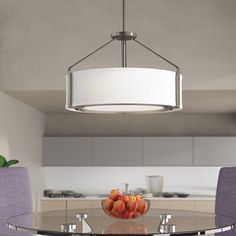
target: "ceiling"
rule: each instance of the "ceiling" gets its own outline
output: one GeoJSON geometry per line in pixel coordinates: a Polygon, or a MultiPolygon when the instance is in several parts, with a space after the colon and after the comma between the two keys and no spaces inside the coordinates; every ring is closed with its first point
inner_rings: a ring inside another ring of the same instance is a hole
{"type": "MultiPolygon", "coordinates": [[[[1,90],[47,114],[72,114],[64,110],[65,100],[65,76],[66,68],[78,59],[83,57],[109,39],[112,32],[121,30],[121,0],[20,0],[0,0],[0,86],[1,90]]],[[[180,66],[183,77],[183,99],[184,109],[180,113],[236,113],[236,0],[126,0],[126,29],[137,33],[139,40],[180,66]]],[[[98,54],[81,64],[80,69],[98,67],[120,66],[120,44],[116,42],[111,46],[106,48],[98,54]]],[[[167,67],[160,60],[133,43],[129,41],[128,48],[128,65],[142,67],[167,67]]]]}

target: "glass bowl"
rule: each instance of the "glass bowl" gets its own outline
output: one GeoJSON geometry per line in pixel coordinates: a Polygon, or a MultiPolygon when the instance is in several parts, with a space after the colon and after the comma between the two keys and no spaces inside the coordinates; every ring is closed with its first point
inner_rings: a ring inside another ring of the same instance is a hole
{"type": "Polygon", "coordinates": [[[123,202],[122,200],[114,201],[110,199],[105,199],[101,201],[102,208],[107,215],[113,217],[113,218],[124,219],[132,219],[136,218],[140,216],[144,216],[149,210],[150,206],[150,200],[146,199],[143,199],[139,201],[131,201],[123,202]]]}

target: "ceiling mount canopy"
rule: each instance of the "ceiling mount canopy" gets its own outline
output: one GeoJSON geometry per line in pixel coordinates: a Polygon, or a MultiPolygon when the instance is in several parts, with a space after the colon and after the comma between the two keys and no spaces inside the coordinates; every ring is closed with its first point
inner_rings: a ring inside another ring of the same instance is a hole
{"type": "Polygon", "coordinates": [[[70,66],[67,71],[66,106],[67,110],[85,113],[121,113],[144,112],[166,112],[180,110],[182,109],[182,78],[179,67],[170,61],[136,39],[138,34],[125,31],[125,0],[123,0],[123,31],[119,32],[113,33],[110,40],[101,46],[70,66]],[[77,65],[103,48],[114,41],[121,41],[121,67],[105,68],[82,70],[73,72],[72,69],[77,65]],[[150,68],[134,68],[127,67],[127,40],[131,40],[157,56],[175,68],[175,71],[150,68]]]}

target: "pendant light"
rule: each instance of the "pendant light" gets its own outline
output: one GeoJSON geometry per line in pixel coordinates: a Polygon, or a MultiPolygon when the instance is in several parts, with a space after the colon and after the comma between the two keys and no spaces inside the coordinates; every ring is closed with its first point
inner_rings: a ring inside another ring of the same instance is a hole
{"type": "Polygon", "coordinates": [[[132,32],[125,31],[125,0],[123,0],[123,31],[119,32],[113,33],[110,40],[101,46],[70,66],[67,70],[66,106],[67,110],[83,113],[121,113],[144,112],[166,112],[180,110],[182,109],[182,78],[179,67],[144,44],[137,40],[137,34],[132,32]],[[114,41],[121,41],[121,61],[122,67],[104,68],[72,71],[73,68],[83,61],[114,41]],[[127,44],[128,39],[143,47],[151,53],[154,54],[175,68],[175,71],[151,68],[143,68],[127,67],[127,44]]]}

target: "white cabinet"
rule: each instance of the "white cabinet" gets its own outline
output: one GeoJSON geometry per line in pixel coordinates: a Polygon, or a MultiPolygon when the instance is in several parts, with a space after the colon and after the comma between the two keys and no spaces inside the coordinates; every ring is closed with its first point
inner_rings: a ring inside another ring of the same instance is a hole
{"type": "Polygon", "coordinates": [[[87,137],[45,137],[44,139],[43,152],[43,166],[90,166],[92,165],[92,161],[91,138],[87,137]]]}
{"type": "Polygon", "coordinates": [[[143,162],[144,166],[193,166],[193,137],[143,137],[143,162]]]}
{"type": "Polygon", "coordinates": [[[227,166],[227,165],[231,166],[235,166],[236,164],[236,137],[194,137],[194,165],[197,166],[227,166]]]}
{"type": "Polygon", "coordinates": [[[92,139],[93,159],[93,165],[96,166],[142,166],[142,137],[95,137],[92,139]]]}

